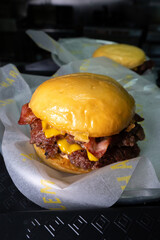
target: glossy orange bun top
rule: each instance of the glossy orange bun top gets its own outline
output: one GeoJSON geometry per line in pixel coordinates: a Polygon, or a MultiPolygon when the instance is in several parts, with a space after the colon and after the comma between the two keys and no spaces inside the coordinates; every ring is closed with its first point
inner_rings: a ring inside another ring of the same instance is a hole
{"type": "Polygon", "coordinates": [[[140,65],[145,61],[146,57],[144,51],[139,48],[135,46],[124,44],[112,44],[110,45],[103,45],[101,46],[93,53],[93,57],[106,57],[128,68],[132,69],[140,65]]]}
{"type": "Polygon", "coordinates": [[[40,85],[33,94],[29,106],[37,117],[46,122],[52,127],[56,128],[58,130],[64,131],[73,135],[78,139],[82,140],[84,136],[96,137],[107,136],[119,133],[123,129],[128,126],[135,112],[135,103],[133,97],[115,80],[107,76],[89,73],[77,73],[75,74],[66,75],[50,79],[40,85]]]}

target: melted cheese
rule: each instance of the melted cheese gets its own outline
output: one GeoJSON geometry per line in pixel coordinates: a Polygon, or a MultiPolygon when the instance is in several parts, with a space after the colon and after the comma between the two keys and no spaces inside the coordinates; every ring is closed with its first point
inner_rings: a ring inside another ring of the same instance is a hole
{"type": "Polygon", "coordinates": [[[133,124],[132,122],[126,129],[125,131],[130,132],[135,126],[134,122],[133,124]]]}
{"type": "Polygon", "coordinates": [[[44,133],[46,138],[50,138],[54,136],[61,135],[59,134],[64,135],[64,132],[58,130],[50,126],[44,121],[42,121],[42,129],[44,133]]]}
{"type": "Polygon", "coordinates": [[[98,161],[98,158],[97,158],[87,150],[87,154],[90,161],[98,161]]]}
{"type": "MultiPolygon", "coordinates": [[[[50,138],[54,136],[61,135],[59,134],[64,135],[65,135],[65,133],[52,127],[49,125],[44,121],[42,121],[42,129],[44,133],[46,138],[50,138]]],[[[79,133],[77,132],[73,133],[71,132],[72,135],[74,135],[74,139],[78,141],[87,142],[89,141],[88,134],[89,133],[79,133]]]]}
{"type": "MultiPolygon", "coordinates": [[[[83,149],[82,148],[80,145],[76,144],[69,144],[66,139],[61,139],[57,141],[57,143],[61,151],[62,152],[66,154],[70,154],[75,151],[83,149]]],[[[98,161],[98,157],[97,159],[94,155],[87,151],[87,154],[90,161],[98,161]]]]}
{"type": "MultiPolygon", "coordinates": [[[[62,152],[66,154],[70,154],[75,151],[83,149],[82,148],[80,145],[76,144],[69,144],[65,138],[63,139],[59,139],[57,142],[58,145],[61,151],[62,152]]],[[[50,138],[54,136],[61,135],[59,134],[64,135],[65,133],[54,128],[50,126],[44,121],[42,121],[42,129],[44,133],[46,138],[50,138]]],[[[88,141],[88,135],[86,134],[80,134],[80,133],[75,135],[75,140],[80,140],[81,138],[81,141],[88,141]]],[[[98,161],[98,158],[97,158],[87,150],[87,155],[90,161],[98,161]]]]}
{"type": "Polygon", "coordinates": [[[82,149],[80,145],[76,144],[69,144],[66,139],[61,139],[57,141],[57,143],[61,151],[66,154],[70,154],[75,151],[80,150],[82,149]]]}
{"type": "Polygon", "coordinates": [[[78,141],[87,142],[89,141],[89,137],[87,132],[85,133],[86,132],[83,133],[75,132],[71,135],[74,135],[74,139],[78,141]]]}

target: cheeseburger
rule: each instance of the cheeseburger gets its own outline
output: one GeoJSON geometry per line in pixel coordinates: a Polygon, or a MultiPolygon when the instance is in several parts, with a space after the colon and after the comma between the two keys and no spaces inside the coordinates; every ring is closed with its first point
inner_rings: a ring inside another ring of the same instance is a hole
{"type": "Polygon", "coordinates": [[[93,54],[92,56],[95,57],[106,57],[138,73],[139,74],[143,74],[147,69],[151,69],[153,66],[153,62],[150,60],[146,60],[146,56],[143,50],[135,46],[124,44],[111,44],[107,45],[103,45],[96,49],[93,54]]]}
{"type": "Polygon", "coordinates": [[[34,147],[37,153],[42,160],[50,166],[61,171],[77,174],[84,173],[94,170],[115,162],[133,158],[138,156],[140,151],[136,141],[144,139],[144,132],[139,122],[144,121],[139,115],[135,113],[135,102],[132,96],[115,80],[107,76],[89,73],[78,73],[62,76],[50,79],[40,85],[33,94],[30,102],[23,105],[20,118],[18,122],[21,125],[30,124],[31,136],[30,142],[34,147]]]}

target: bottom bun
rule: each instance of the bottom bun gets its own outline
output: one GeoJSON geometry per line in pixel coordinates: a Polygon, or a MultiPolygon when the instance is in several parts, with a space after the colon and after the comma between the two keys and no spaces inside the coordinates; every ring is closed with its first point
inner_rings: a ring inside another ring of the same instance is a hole
{"type": "Polygon", "coordinates": [[[69,159],[61,157],[62,156],[58,155],[54,158],[46,158],[44,149],[41,148],[36,146],[36,144],[33,144],[34,148],[39,157],[48,165],[53,168],[60,171],[69,173],[78,174],[87,173],[91,171],[90,169],[88,170],[80,168],[77,167],[72,164],[71,163],[69,159]]]}

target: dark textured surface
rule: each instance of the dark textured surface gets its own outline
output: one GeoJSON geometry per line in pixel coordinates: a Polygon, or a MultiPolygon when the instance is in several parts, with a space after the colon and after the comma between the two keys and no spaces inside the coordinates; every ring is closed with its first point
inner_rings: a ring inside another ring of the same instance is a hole
{"type": "Polygon", "coordinates": [[[141,208],[137,207],[135,208],[120,208],[116,209],[112,208],[98,211],[94,210],[87,211],[53,212],[51,211],[17,212],[6,214],[1,214],[0,217],[1,235],[1,239],[14,239],[18,240],[23,239],[32,239],[36,240],[41,239],[51,240],[49,239],[83,240],[87,239],[106,240],[116,240],[114,239],[123,240],[123,239],[130,240],[135,240],[139,239],[144,240],[158,240],[160,233],[160,223],[159,208],[153,207],[141,208]]]}

